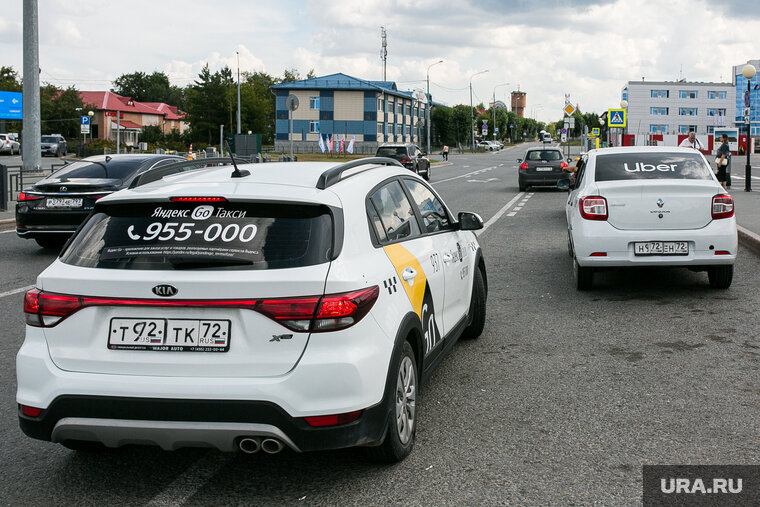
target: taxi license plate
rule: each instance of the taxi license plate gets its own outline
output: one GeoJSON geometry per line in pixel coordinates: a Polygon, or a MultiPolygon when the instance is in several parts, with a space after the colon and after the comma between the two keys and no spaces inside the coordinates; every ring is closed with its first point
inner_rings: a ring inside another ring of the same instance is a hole
{"type": "Polygon", "coordinates": [[[689,255],[688,242],[682,241],[663,242],[661,241],[655,241],[651,242],[638,242],[634,243],[634,251],[635,255],[689,255]]]}
{"type": "Polygon", "coordinates": [[[83,206],[83,198],[46,198],[46,207],[51,208],[77,208],[83,206]]]}
{"type": "Polygon", "coordinates": [[[139,350],[173,352],[227,352],[229,348],[231,325],[229,320],[194,319],[111,318],[108,336],[108,348],[114,350],[139,350]]]}
{"type": "Polygon", "coordinates": [[[551,167],[538,167],[537,166],[536,171],[541,171],[543,172],[547,171],[551,171],[554,169],[551,167]]]}

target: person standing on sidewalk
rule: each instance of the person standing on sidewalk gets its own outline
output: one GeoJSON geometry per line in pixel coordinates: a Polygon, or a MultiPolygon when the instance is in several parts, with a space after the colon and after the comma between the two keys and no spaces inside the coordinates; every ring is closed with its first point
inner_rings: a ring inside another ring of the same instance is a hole
{"type": "Polygon", "coordinates": [[[727,187],[727,172],[728,174],[731,155],[728,143],[728,136],[725,134],[721,134],[721,144],[716,153],[717,157],[716,159],[717,169],[717,178],[725,190],[727,187]]]}
{"type": "Polygon", "coordinates": [[[444,161],[448,161],[448,159],[449,147],[446,145],[444,145],[442,151],[442,153],[444,161]]]}
{"type": "Polygon", "coordinates": [[[683,140],[679,145],[679,147],[688,147],[699,150],[703,150],[703,145],[696,137],[696,132],[692,131],[688,133],[688,137],[683,140]]]}

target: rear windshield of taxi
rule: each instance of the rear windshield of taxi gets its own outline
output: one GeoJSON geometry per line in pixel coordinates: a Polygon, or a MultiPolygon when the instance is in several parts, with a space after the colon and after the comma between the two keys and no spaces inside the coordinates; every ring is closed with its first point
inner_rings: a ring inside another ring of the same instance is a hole
{"type": "Polygon", "coordinates": [[[308,266],[329,262],[333,249],[333,221],[329,208],[317,205],[289,204],[233,203],[227,202],[202,204],[194,203],[163,202],[159,203],[143,203],[115,204],[98,207],[61,257],[62,262],[76,266],[111,269],[167,270],[200,269],[278,269],[308,266]]]}
{"type": "Polygon", "coordinates": [[[711,169],[699,153],[675,153],[659,152],[637,153],[600,155],[596,157],[595,168],[595,181],[641,180],[660,179],[679,179],[708,180],[712,179],[711,169]]]}

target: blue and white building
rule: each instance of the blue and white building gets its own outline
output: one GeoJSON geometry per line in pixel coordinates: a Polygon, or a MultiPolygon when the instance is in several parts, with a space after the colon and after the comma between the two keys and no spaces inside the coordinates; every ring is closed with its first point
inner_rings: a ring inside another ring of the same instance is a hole
{"type": "Polygon", "coordinates": [[[410,142],[422,145],[426,135],[425,122],[427,104],[423,94],[398,89],[395,82],[364,80],[340,73],[275,85],[271,87],[276,94],[276,126],[275,151],[286,151],[290,148],[289,125],[289,112],[286,106],[286,99],[291,93],[298,98],[299,106],[292,114],[294,150],[298,152],[318,152],[319,135],[332,135],[334,139],[345,137],[347,143],[355,136],[355,153],[374,153],[378,145],[387,142],[410,142]]]}
{"type": "Polygon", "coordinates": [[[739,130],[740,134],[746,134],[746,125],[743,118],[744,104],[744,95],[747,90],[747,80],[742,74],[742,69],[746,64],[750,64],[754,66],[757,72],[755,76],[750,80],[750,135],[754,138],[760,137],[760,60],[751,60],[743,64],[733,66],[732,79],[735,89],[735,125],[739,130]]]}

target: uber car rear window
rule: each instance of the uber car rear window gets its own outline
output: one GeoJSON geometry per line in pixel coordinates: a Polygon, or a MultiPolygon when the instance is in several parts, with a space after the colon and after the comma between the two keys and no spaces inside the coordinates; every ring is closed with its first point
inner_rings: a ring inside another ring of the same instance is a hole
{"type": "Polygon", "coordinates": [[[712,179],[711,170],[700,154],[651,152],[639,153],[601,155],[596,157],[595,168],[595,181],[608,181],[640,179],[687,179],[708,180],[712,179]]]}
{"type": "Polygon", "coordinates": [[[191,269],[276,269],[309,266],[327,262],[331,259],[333,235],[332,217],[327,207],[313,205],[303,205],[244,203],[194,203],[163,202],[159,203],[136,203],[107,205],[96,211],[63,254],[61,260],[65,263],[77,266],[112,269],[169,270],[191,269]]]}
{"type": "Polygon", "coordinates": [[[114,159],[108,162],[103,161],[98,163],[90,161],[83,161],[75,162],[66,166],[55,173],[52,176],[56,178],[95,178],[122,179],[130,175],[142,165],[148,158],[131,158],[129,159],[114,159]]]}
{"type": "Polygon", "coordinates": [[[397,157],[402,157],[407,155],[406,148],[404,147],[380,147],[377,151],[376,156],[381,157],[388,157],[392,158],[397,157]]]}

